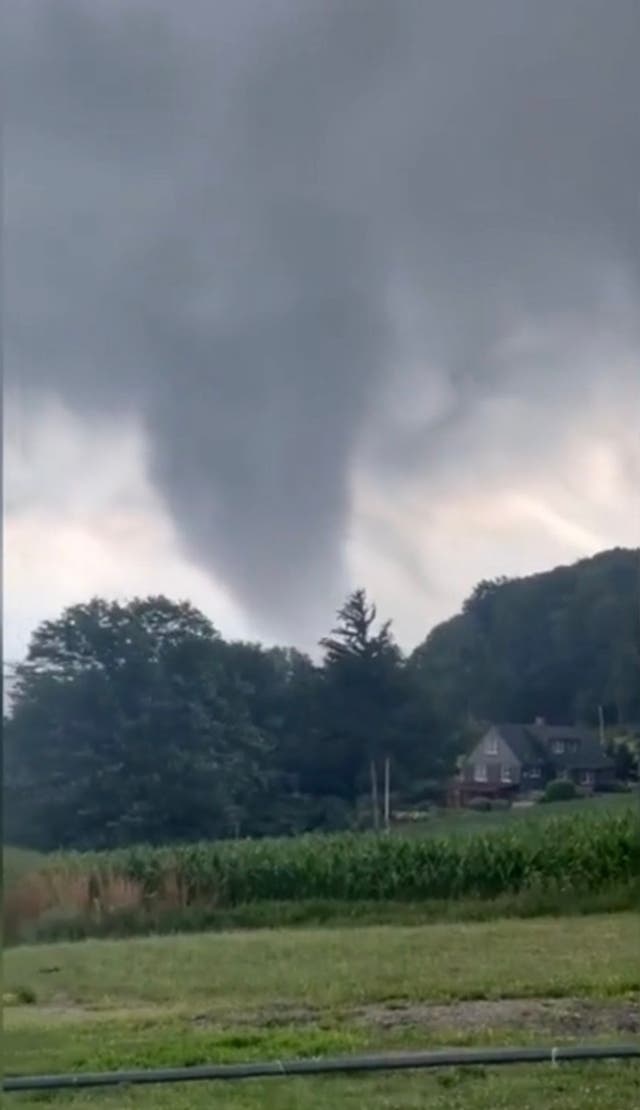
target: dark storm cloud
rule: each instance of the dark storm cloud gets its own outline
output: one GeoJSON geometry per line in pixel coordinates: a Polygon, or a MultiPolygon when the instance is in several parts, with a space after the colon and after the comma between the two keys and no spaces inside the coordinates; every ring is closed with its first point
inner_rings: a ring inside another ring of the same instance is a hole
{"type": "Polygon", "coordinates": [[[591,318],[601,301],[603,273],[620,273],[633,312],[638,308],[640,139],[638,129],[640,16],[637,0],[276,0],[192,0],[181,5],[138,0],[14,0],[8,10],[7,357],[9,376],[28,389],[51,390],[87,414],[103,409],[138,414],[150,437],[152,473],[191,551],[275,630],[314,626],[315,614],[342,589],[342,547],[348,525],[350,469],[362,430],[379,409],[398,350],[411,361],[438,366],[454,386],[444,414],[407,437],[382,436],[374,465],[412,471],[426,458],[437,471],[460,464],[459,430],[483,400],[514,389],[547,401],[560,425],[591,369],[562,365],[573,384],[557,389],[558,366],[539,369],[536,383],[495,349],[517,316],[591,318]],[[419,323],[407,337],[392,308],[394,296],[411,300],[419,323]]]}

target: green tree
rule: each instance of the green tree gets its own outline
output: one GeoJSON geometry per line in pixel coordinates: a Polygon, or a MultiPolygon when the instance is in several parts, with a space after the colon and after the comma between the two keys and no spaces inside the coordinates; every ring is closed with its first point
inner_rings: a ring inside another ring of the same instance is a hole
{"type": "Polygon", "coordinates": [[[539,715],[559,724],[580,722],[597,726],[600,706],[608,725],[640,722],[640,623],[639,618],[640,550],[615,549],[571,565],[521,579],[480,583],[463,607],[462,613],[436,628],[411,657],[433,697],[436,710],[452,730],[481,721],[532,721],[539,715]]]}
{"type": "Polygon", "coordinates": [[[356,795],[364,775],[368,775],[374,826],[380,827],[380,786],[381,764],[392,756],[398,737],[398,720],[403,701],[401,656],[391,634],[389,620],[376,627],[377,612],[374,604],[369,604],[364,589],[359,589],[352,593],[338,613],[338,623],[329,636],[320,641],[324,652],[324,685],[330,726],[325,741],[337,756],[352,799],[356,795]]]}
{"type": "Polygon", "coordinates": [[[320,796],[331,794],[331,784],[324,782],[319,741],[320,671],[306,655],[292,648],[264,648],[261,644],[237,642],[224,645],[223,656],[230,680],[244,691],[251,722],[269,742],[269,765],[264,790],[253,806],[247,830],[253,834],[274,834],[296,832],[324,826],[326,807],[320,796]]]}
{"type": "Polygon", "coordinates": [[[11,719],[5,737],[7,800],[7,834],[36,847],[98,847],[141,840],[158,842],[224,834],[236,829],[262,787],[267,754],[264,738],[251,721],[242,689],[230,680],[223,664],[221,638],[207,619],[190,605],[156,597],[120,604],[99,599],[67,609],[58,620],[43,623],[34,633],[25,662],[18,667],[11,719]]]}

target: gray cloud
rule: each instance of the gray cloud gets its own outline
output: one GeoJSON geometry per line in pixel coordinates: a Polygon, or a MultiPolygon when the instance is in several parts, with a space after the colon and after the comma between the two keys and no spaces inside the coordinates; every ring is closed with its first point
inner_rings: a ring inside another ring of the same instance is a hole
{"type": "MultiPolygon", "coordinates": [[[[368,447],[370,467],[401,476],[426,467],[433,486],[455,467],[476,467],[487,431],[486,403],[513,396],[542,410],[558,442],[603,368],[601,362],[572,362],[564,341],[533,361],[503,353],[501,343],[524,317],[552,335],[558,319],[578,334],[599,314],[638,350],[639,206],[640,11],[636,0],[378,0],[224,0],[173,5],[163,0],[14,0],[7,13],[7,360],[9,387],[52,392],[85,414],[135,414],[149,435],[151,472],[192,554],[221,577],[246,607],[277,632],[314,628],[345,584],[343,550],[349,519],[349,476],[368,427],[381,433],[368,447]],[[416,364],[449,382],[446,406],[396,434],[384,420],[390,373],[415,374],[416,364]]],[[[512,458],[539,450],[539,431],[524,418],[512,458]]],[[[613,385],[627,400],[634,386],[631,369],[613,385]]]]}

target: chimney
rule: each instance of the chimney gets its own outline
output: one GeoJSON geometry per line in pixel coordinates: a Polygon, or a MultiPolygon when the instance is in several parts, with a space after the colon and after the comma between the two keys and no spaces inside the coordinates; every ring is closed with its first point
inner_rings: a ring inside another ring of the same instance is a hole
{"type": "Polygon", "coordinates": [[[534,725],[540,727],[544,727],[546,724],[546,720],[545,718],[541,716],[537,716],[534,721],[534,725]]]}

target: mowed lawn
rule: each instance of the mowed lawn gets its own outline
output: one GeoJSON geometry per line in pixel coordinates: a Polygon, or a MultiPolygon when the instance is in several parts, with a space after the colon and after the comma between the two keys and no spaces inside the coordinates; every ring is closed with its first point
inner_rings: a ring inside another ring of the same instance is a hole
{"type": "MultiPolygon", "coordinates": [[[[514,1022],[495,1009],[489,1022],[461,1022],[462,1008],[480,1000],[558,1000],[568,1011],[582,999],[595,1009],[621,1004],[632,1014],[640,997],[640,922],[634,914],[414,927],[374,927],[322,930],[283,930],[73,943],[8,949],[4,964],[4,992],[32,1002],[5,1007],[4,1064],[9,1073],[144,1067],[458,1045],[547,1044],[586,1040],[576,1025],[546,1021],[544,1008],[530,1023],[525,1015],[514,1022]],[[438,1022],[430,1024],[423,1015],[438,1003],[438,1022]]],[[[506,1108],[598,1106],[618,1110],[640,1103],[640,1068],[634,1064],[569,1065],[386,1076],[187,1085],[50,1096],[45,1104],[82,1110],[165,1107],[293,1108],[366,1107],[506,1108]]],[[[634,1040],[604,1022],[588,1040],[634,1040]]],[[[10,1095],[5,1104],[21,1110],[43,1105],[43,1098],[10,1095]]]]}
{"type": "Polygon", "coordinates": [[[608,996],[640,989],[640,930],[637,915],[625,913],[564,919],[507,920],[467,924],[435,924],[424,926],[372,926],[355,929],[286,929],[77,942],[8,948],[4,962],[5,991],[30,988],[40,1005],[61,999],[93,1008],[151,1003],[174,1006],[196,1004],[236,1012],[273,1002],[328,1007],[395,1000],[587,995],[608,996]]]}

